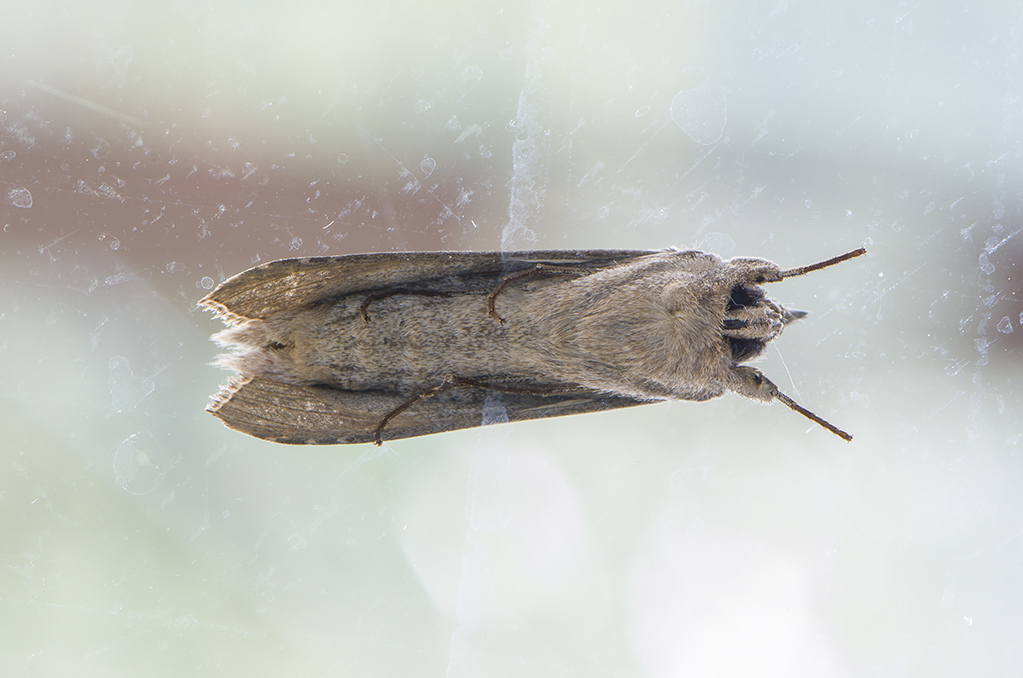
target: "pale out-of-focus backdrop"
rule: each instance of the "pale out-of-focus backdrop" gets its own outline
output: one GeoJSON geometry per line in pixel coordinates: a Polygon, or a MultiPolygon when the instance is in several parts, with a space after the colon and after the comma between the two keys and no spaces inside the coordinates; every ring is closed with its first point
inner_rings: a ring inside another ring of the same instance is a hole
{"type": "Polygon", "coordinates": [[[59,2],[3,3],[0,64],[0,664],[17,676],[715,676],[1012,675],[1023,661],[1022,239],[1023,11],[1018,3],[660,2],[207,3],[59,2]],[[785,391],[857,437],[848,445],[779,405],[761,406],[734,397],[474,430],[373,446],[298,448],[263,443],[223,428],[203,407],[226,375],[207,365],[217,352],[207,337],[222,325],[194,306],[213,285],[254,264],[282,257],[396,250],[698,247],[726,256],[757,255],[794,267],[865,245],[869,256],[770,289],[777,298],[811,313],[776,341],[760,365],[785,391]]]}

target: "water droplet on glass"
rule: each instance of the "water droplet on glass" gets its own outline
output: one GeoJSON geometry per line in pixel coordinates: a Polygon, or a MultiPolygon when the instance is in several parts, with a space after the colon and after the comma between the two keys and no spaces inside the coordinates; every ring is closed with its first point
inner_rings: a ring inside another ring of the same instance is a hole
{"type": "Polygon", "coordinates": [[[649,105],[644,105],[638,109],[635,113],[635,117],[639,118],[645,116],[650,112],[651,108],[649,105]]]}
{"type": "Polygon", "coordinates": [[[98,238],[100,242],[107,241],[110,249],[115,251],[119,249],[120,243],[119,239],[105,232],[100,234],[99,238],[98,238]]]}
{"type": "Polygon", "coordinates": [[[110,156],[111,152],[111,145],[104,139],[100,138],[98,142],[91,152],[96,159],[101,160],[110,156]]]}
{"type": "Polygon", "coordinates": [[[337,157],[336,161],[340,165],[347,164],[349,159],[346,153],[340,153],[337,157]]]}
{"type": "Polygon", "coordinates": [[[1002,318],[996,326],[998,331],[1004,334],[1011,334],[1014,330],[1010,318],[1006,316],[1002,318]]]}
{"type": "Polygon", "coordinates": [[[136,278],[136,275],[132,272],[124,272],[109,276],[108,276],[103,283],[107,286],[112,286],[128,282],[136,278]]]}
{"type": "Polygon", "coordinates": [[[128,359],[122,356],[113,356],[108,362],[108,387],[111,393],[113,407],[118,413],[133,410],[146,397],[155,390],[155,385],[150,379],[134,376],[128,359]]]}
{"type": "Polygon", "coordinates": [[[207,276],[202,278],[200,282],[201,287],[206,290],[212,289],[214,285],[213,279],[207,276]]]}
{"type": "Polygon", "coordinates": [[[171,469],[175,467],[180,460],[180,453],[164,447],[152,433],[144,431],[130,436],[117,446],[114,456],[113,464],[116,482],[126,491],[135,495],[145,495],[158,487],[171,469]]]}
{"type": "Polygon", "coordinates": [[[420,165],[420,169],[424,174],[423,178],[430,176],[434,170],[436,166],[436,162],[434,159],[427,156],[421,161],[420,165]]]}
{"type": "Polygon", "coordinates": [[[995,270],[995,266],[991,264],[986,253],[979,255],[979,266],[981,271],[986,275],[990,276],[995,270]]]}
{"type": "Polygon", "coordinates": [[[671,102],[670,111],[672,119],[685,134],[689,135],[697,144],[706,145],[714,143],[721,138],[727,119],[726,91],[724,87],[710,85],[679,92],[671,102]]]}
{"type": "Polygon", "coordinates": [[[6,150],[0,154],[0,162],[8,162],[12,160],[16,157],[16,152],[12,150],[6,150]]]}
{"type": "Polygon", "coordinates": [[[25,188],[20,187],[9,190],[8,198],[11,205],[18,208],[31,208],[33,203],[32,196],[29,190],[25,188]]]}

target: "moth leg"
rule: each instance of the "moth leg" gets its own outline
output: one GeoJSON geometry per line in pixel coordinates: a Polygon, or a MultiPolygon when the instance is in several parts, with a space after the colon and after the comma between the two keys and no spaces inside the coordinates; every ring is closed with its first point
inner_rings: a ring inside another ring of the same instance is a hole
{"type": "Polygon", "coordinates": [[[450,292],[431,290],[421,290],[399,287],[369,294],[360,306],[359,311],[364,321],[368,324],[369,320],[367,309],[371,303],[396,295],[414,295],[434,297],[451,296],[450,292]]]}
{"type": "Polygon", "coordinates": [[[386,414],[374,430],[374,444],[380,446],[383,442],[383,432],[386,426],[393,418],[413,405],[420,400],[435,396],[453,388],[465,387],[529,395],[547,396],[564,394],[576,391],[574,387],[542,386],[520,386],[483,378],[473,378],[450,376],[438,385],[415,394],[386,414]]]}
{"type": "Polygon", "coordinates": [[[561,267],[542,264],[536,264],[534,268],[524,270],[505,277],[494,291],[488,297],[488,314],[500,323],[506,322],[496,311],[495,305],[497,297],[510,283],[540,277],[546,277],[562,275],[584,276],[594,271],[581,268],[561,267]]]}
{"type": "Polygon", "coordinates": [[[448,379],[437,386],[426,390],[412,396],[385,415],[377,426],[374,431],[374,445],[381,446],[383,442],[383,431],[389,421],[421,399],[431,397],[454,387],[456,384],[454,380],[448,379]]]}

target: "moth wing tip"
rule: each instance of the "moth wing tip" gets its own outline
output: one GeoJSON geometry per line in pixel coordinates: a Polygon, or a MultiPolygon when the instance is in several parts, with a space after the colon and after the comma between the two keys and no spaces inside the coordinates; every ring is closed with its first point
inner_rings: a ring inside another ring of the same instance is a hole
{"type": "Polygon", "coordinates": [[[267,441],[292,445],[332,445],[371,442],[372,432],[361,419],[374,416],[347,408],[333,397],[331,391],[322,392],[310,387],[279,382],[256,376],[236,374],[211,397],[205,409],[222,421],[227,428],[267,441]]]}
{"type": "Polygon", "coordinates": [[[250,319],[233,311],[223,302],[213,296],[213,292],[197,302],[197,307],[203,310],[208,311],[213,313],[215,317],[221,320],[227,325],[232,326],[240,324],[250,319]]]}
{"type": "Polygon", "coordinates": [[[226,306],[217,299],[216,295],[220,290],[219,286],[197,301],[197,306],[206,310],[217,310],[218,308],[222,308],[226,310],[226,306]]]}
{"type": "Polygon", "coordinates": [[[205,410],[217,417],[223,419],[220,413],[221,409],[228,404],[235,394],[251,381],[252,377],[240,377],[234,376],[226,384],[222,385],[216,393],[211,396],[205,410]]]}

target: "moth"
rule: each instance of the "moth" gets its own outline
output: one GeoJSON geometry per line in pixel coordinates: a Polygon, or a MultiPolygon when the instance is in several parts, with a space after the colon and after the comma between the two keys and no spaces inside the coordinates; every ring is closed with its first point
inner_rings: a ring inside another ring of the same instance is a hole
{"type": "Polygon", "coordinates": [[[213,339],[230,350],[215,363],[237,373],[212,399],[207,409],[231,428],[262,439],[289,444],[347,444],[399,439],[480,426],[488,396],[502,404],[509,422],[617,409],[666,400],[704,401],[731,392],[762,403],[777,400],[849,442],[853,437],[794,402],[755,367],[747,365],[790,323],[807,315],[771,300],[761,286],[816,271],[864,254],[861,248],[818,263],[786,270],[763,258],[739,257],[728,260],[696,250],[623,250],[379,253],[280,260],[257,266],[228,279],[198,303],[229,325],[213,339]]]}

